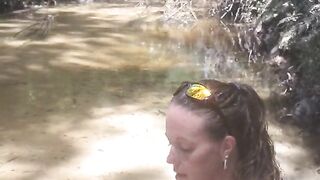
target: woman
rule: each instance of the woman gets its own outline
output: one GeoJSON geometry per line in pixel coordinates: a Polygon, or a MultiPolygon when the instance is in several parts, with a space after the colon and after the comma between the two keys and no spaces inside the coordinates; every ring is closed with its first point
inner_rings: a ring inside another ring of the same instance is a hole
{"type": "Polygon", "coordinates": [[[166,119],[166,135],[171,146],[167,161],[168,163],[173,165],[177,180],[281,180],[279,168],[275,160],[275,155],[274,148],[267,131],[267,125],[265,119],[265,109],[262,101],[254,90],[247,85],[230,83],[225,83],[215,80],[201,80],[203,81],[193,83],[189,82],[184,82],[176,91],[169,106],[166,119]]]}

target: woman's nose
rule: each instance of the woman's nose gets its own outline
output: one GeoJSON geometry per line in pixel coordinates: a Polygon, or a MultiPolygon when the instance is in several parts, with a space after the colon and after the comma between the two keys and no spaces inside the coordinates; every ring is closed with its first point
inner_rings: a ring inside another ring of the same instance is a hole
{"type": "Polygon", "coordinates": [[[174,157],[175,159],[174,155],[175,157],[174,153],[173,146],[171,146],[170,149],[169,153],[167,157],[167,163],[170,164],[174,164],[174,157]]]}

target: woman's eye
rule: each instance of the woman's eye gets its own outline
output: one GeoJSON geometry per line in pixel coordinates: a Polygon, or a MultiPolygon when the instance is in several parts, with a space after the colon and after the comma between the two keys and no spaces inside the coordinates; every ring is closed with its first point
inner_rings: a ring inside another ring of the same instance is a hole
{"type": "Polygon", "coordinates": [[[180,146],[179,149],[184,152],[191,152],[193,150],[190,148],[180,146]]]}
{"type": "Polygon", "coordinates": [[[180,149],[184,152],[189,152],[191,150],[183,148],[182,148],[180,149]]]}

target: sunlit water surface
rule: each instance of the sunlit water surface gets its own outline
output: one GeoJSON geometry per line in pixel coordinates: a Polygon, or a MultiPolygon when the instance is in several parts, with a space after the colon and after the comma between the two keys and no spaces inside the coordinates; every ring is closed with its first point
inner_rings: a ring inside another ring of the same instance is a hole
{"type": "MultiPolygon", "coordinates": [[[[159,22],[162,8],[149,8],[135,7],[131,4],[94,4],[83,6],[67,6],[41,10],[36,13],[1,19],[0,24],[0,134],[0,179],[78,179],[137,180],[167,180],[174,179],[172,168],[165,163],[168,150],[167,141],[164,135],[164,114],[172,93],[181,81],[205,78],[218,78],[224,80],[235,80],[248,83],[255,87],[264,98],[269,94],[269,85],[265,83],[255,74],[245,70],[238,64],[232,67],[238,76],[228,71],[219,73],[210,68],[212,63],[206,54],[202,55],[188,51],[178,44],[170,43],[163,32],[159,30],[155,22],[159,22]],[[46,39],[39,39],[29,36],[18,38],[12,37],[19,31],[48,14],[54,15],[55,21],[46,39]]],[[[302,146],[299,140],[293,140],[275,125],[270,125],[270,132],[275,140],[279,160],[289,179],[317,179],[310,155],[302,146]]]]}

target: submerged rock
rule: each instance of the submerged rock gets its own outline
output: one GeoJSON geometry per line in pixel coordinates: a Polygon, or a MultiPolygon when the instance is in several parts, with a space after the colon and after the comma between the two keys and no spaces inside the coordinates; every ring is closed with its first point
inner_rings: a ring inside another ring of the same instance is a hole
{"type": "Polygon", "coordinates": [[[25,28],[18,32],[14,35],[14,38],[21,39],[27,39],[34,40],[46,38],[52,27],[54,22],[54,16],[52,15],[46,15],[45,17],[38,21],[25,28]]]}

